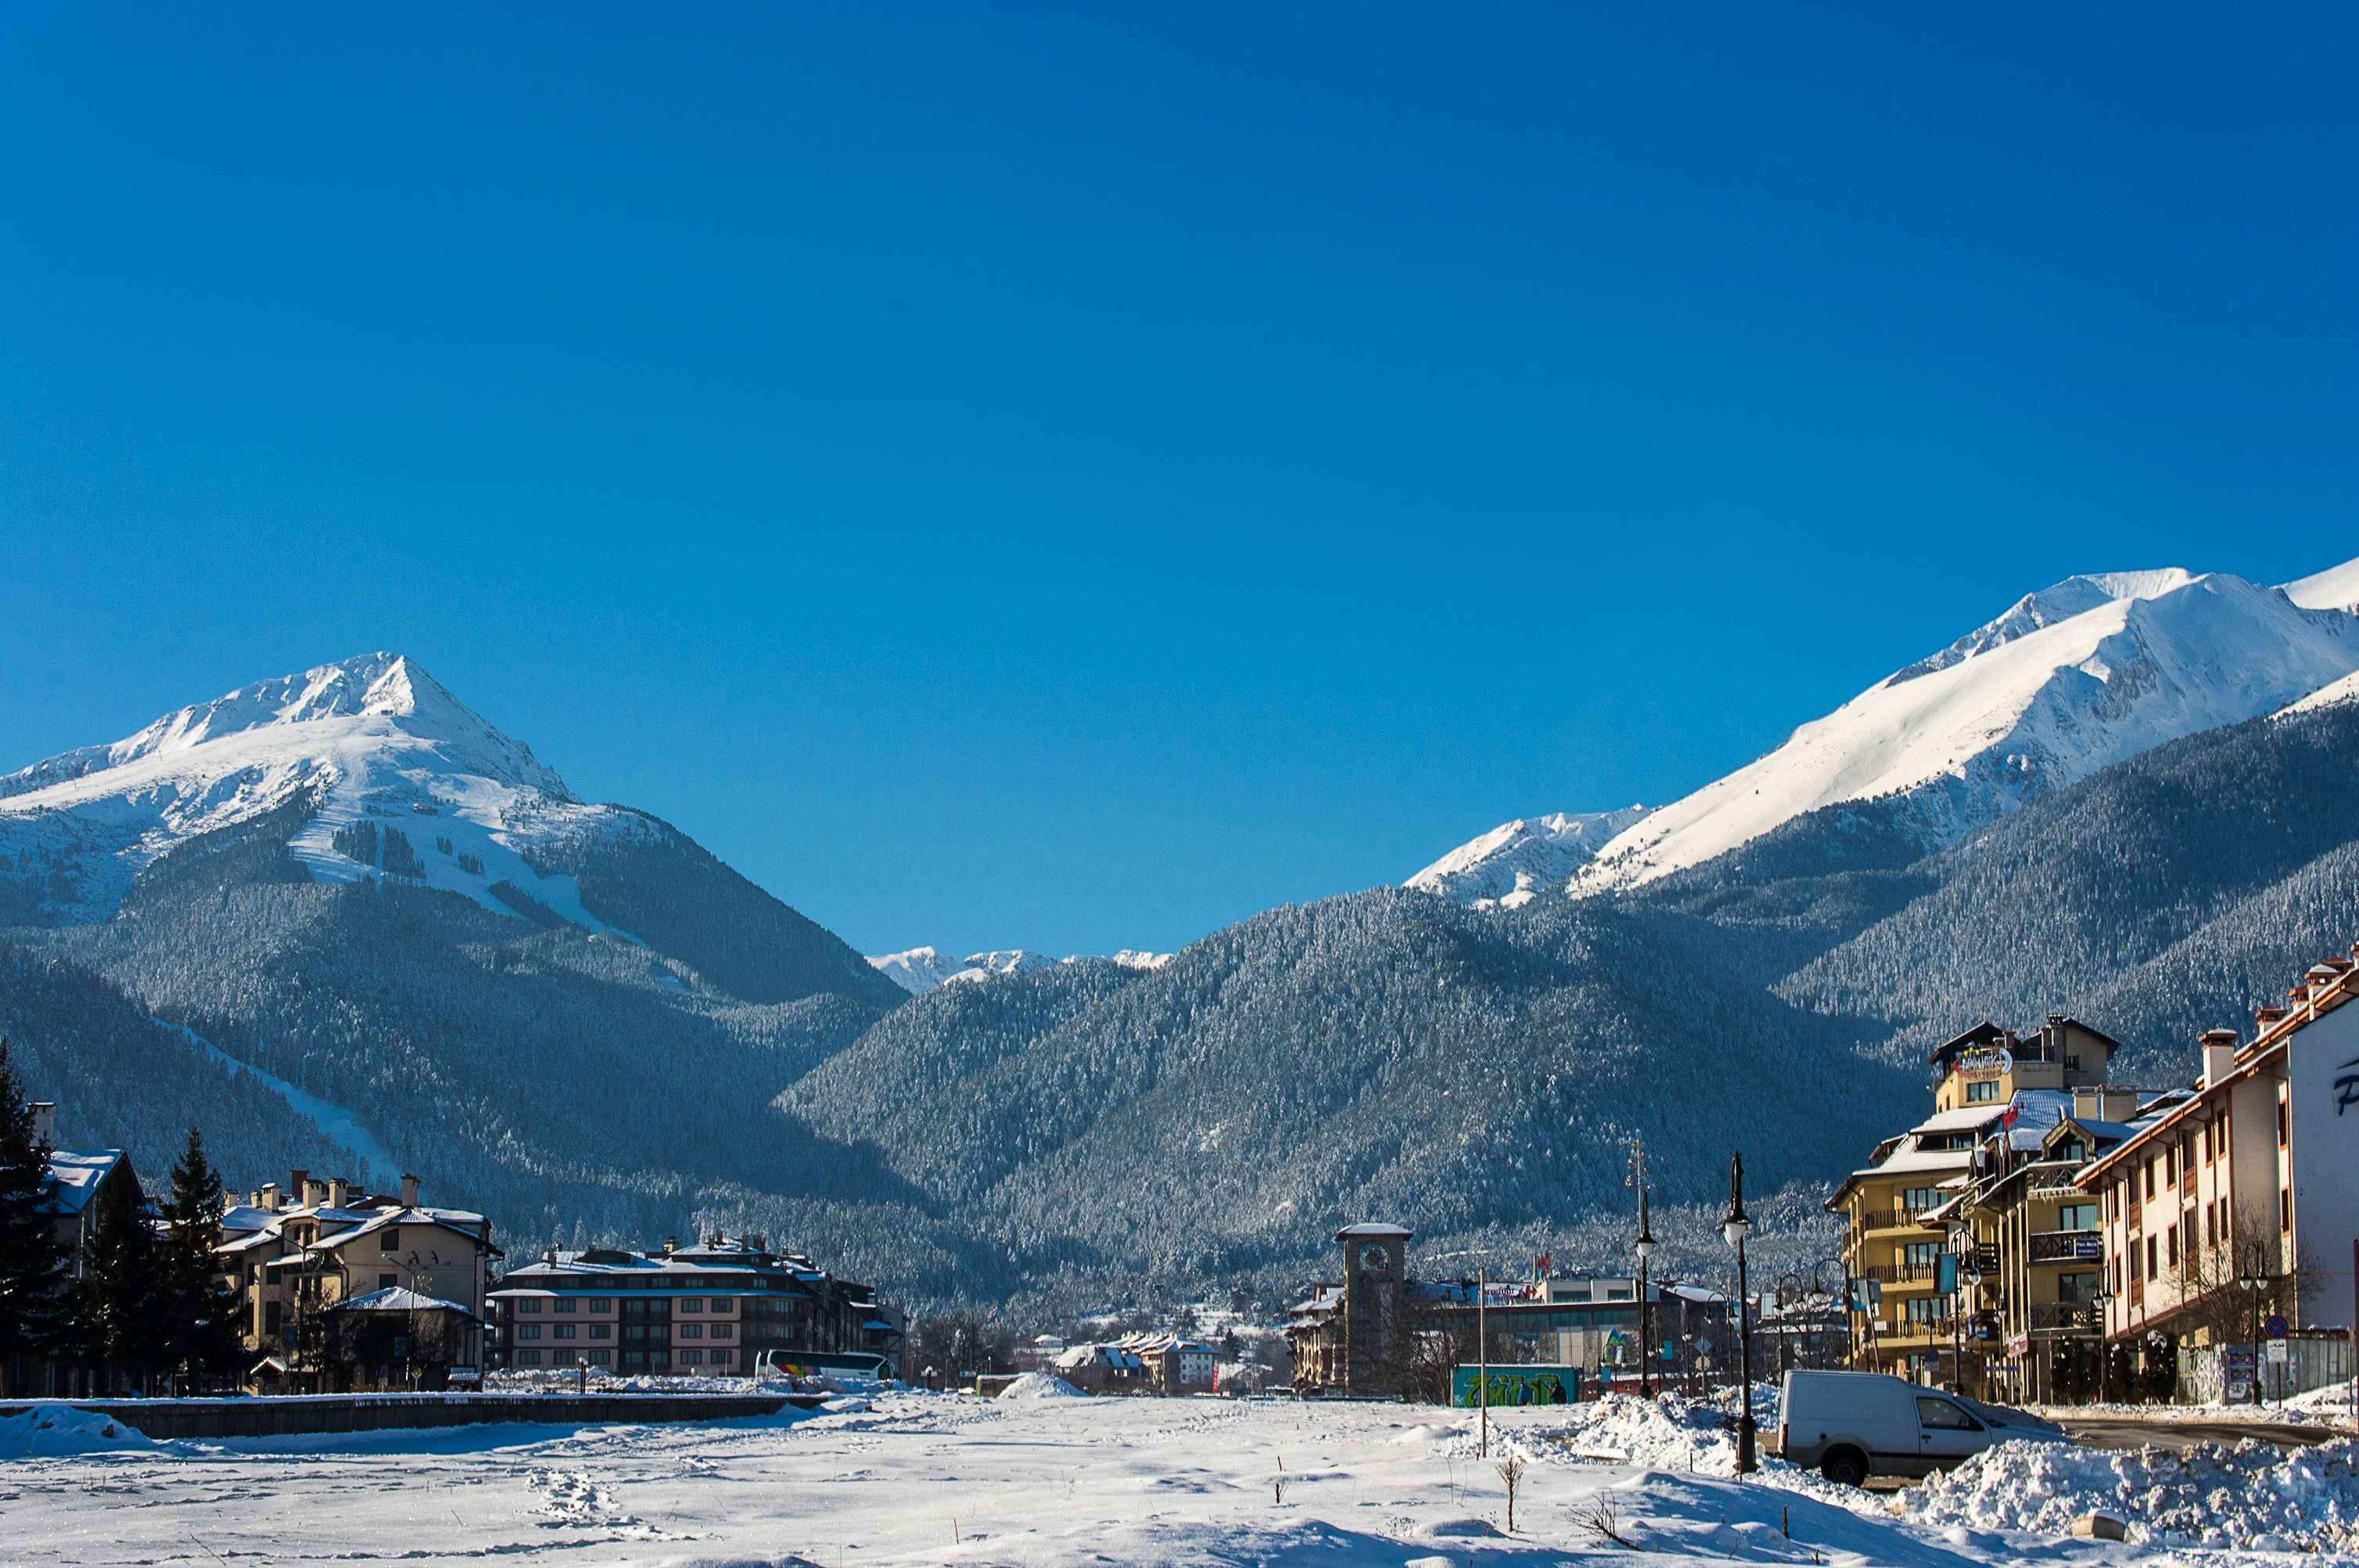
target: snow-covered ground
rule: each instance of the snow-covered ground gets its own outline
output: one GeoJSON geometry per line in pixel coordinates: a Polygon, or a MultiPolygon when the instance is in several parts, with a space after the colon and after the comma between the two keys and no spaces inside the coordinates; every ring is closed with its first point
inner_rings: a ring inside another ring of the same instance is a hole
{"type": "MultiPolygon", "coordinates": [[[[581,1563],[776,1564],[1285,1564],[1306,1568],[1539,1568],[1613,1557],[1965,1568],[1973,1563],[2288,1563],[2230,1541],[2194,1547],[2072,1541],[2036,1501],[2114,1497],[2135,1455],[2064,1454],[2077,1468],[2034,1472],[2027,1454],[1989,1461],[1901,1517],[1889,1497],[1839,1488],[1772,1462],[1754,1479],[1732,1477],[1733,1448],[1712,1409],[1615,1398],[1581,1406],[1493,1412],[1491,1456],[1479,1458],[1470,1413],[1397,1405],[1048,1398],[1000,1400],[894,1391],[833,1401],[820,1413],[693,1426],[504,1426],[226,1443],[147,1445],[107,1419],[44,1410],[0,1425],[0,1562],[68,1564],[396,1558],[430,1563],[484,1558],[581,1563]],[[1499,1462],[1523,1462],[1512,1533],[1499,1462]]],[[[2255,1457],[2234,1469],[2235,1518],[2256,1517],[2262,1495],[2299,1497],[2319,1540],[2332,1462],[2296,1455],[2316,1476],[2255,1457]]],[[[2305,1563],[2359,1564],[2347,1538],[2305,1563]]]]}

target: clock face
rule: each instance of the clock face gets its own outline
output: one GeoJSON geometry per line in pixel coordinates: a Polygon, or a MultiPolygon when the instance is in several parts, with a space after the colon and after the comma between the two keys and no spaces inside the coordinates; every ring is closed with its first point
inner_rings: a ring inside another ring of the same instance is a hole
{"type": "Polygon", "coordinates": [[[1360,1254],[1360,1262],[1364,1269],[1375,1271],[1384,1271],[1387,1267],[1387,1258],[1386,1248],[1380,1244],[1371,1243],[1363,1247],[1360,1254]]]}

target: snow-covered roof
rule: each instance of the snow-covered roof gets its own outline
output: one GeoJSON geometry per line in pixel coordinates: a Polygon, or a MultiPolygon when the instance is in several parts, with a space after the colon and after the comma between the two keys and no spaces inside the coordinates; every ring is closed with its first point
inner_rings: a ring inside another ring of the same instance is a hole
{"type": "Polygon", "coordinates": [[[1936,1133],[1976,1130],[2001,1117],[2006,1113],[2006,1106],[1994,1102],[1944,1110],[1917,1124],[1910,1129],[1912,1133],[1936,1133]]]}
{"type": "Polygon", "coordinates": [[[1408,1239],[1415,1234],[1410,1229],[1394,1225],[1375,1223],[1363,1223],[1348,1226],[1336,1233],[1335,1238],[1338,1242],[1353,1239],[1408,1239]]]}
{"type": "Polygon", "coordinates": [[[108,1174],[125,1158],[123,1149],[51,1151],[47,1171],[55,1184],[49,1203],[58,1212],[77,1214],[86,1207],[108,1174]]]}
{"type": "Polygon", "coordinates": [[[408,1288],[394,1287],[382,1289],[345,1300],[326,1309],[331,1312],[451,1312],[478,1322],[483,1321],[464,1305],[443,1299],[427,1296],[408,1288]]]}

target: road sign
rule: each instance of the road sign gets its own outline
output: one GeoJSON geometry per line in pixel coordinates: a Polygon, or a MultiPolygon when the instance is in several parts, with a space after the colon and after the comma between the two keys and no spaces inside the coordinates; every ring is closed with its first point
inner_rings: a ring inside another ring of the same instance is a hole
{"type": "Polygon", "coordinates": [[[2289,1361],[2289,1346],[2288,1341],[2280,1338],[2269,1340],[2267,1348],[2267,1360],[2272,1363],[2284,1364],[2289,1361]]]}
{"type": "Polygon", "coordinates": [[[2267,1336],[2273,1340],[2284,1340],[2289,1332],[2288,1322],[2281,1316],[2273,1314],[2266,1320],[2265,1330],[2267,1336]]]}

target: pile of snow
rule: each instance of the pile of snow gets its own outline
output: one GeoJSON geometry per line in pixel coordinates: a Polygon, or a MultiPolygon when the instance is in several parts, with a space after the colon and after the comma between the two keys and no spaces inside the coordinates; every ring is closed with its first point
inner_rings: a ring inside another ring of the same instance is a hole
{"type": "MultiPolygon", "coordinates": [[[[1568,1457],[1599,1463],[1724,1476],[1735,1475],[1736,1442],[1735,1420],[1729,1407],[1716,1400],[1691,1399],[1674,1392],[1646,1399],[1634,1394],[1609,1393],[1591,1401],[1563,1407],[1567,1419],[1518,1429],[1568,1457]]],[[[1755,1402],[1756,1429],[1775,1430],[1774,1410],[1765,1402],[1767,1385],[1755,1402]]]]}
{"type": "Polygon", "coordinates": [[[2285,1454],[2272,1445],[2247,1441],[2232,1449],[2202,1444],[2183,1455],[2150,1445],[2134,1454],[2049,1444],[2005,1444],[1975,1456],[1955,1469],[1897,1496],[1896,1509],[1916,1524],[2068,1535],[2075,1518],[2094,1512],[2109,1513],[2131,1525],[2133,1539],[2162,1543],[2276,1550],[2350,1549],[2359,1539],[2359,1444],[2344,1440],[2285,1454]]]}
{"type": "Polygon", "coordinates": [[[1017,1377],[1002,1390],[998,1397],[1003,1399],[1019,1401],[1061,1399],[1083,1399],[1091,1397],[1060,1378],[1042,1372],[1029,1372],[1017,1377]]]}
{"type": "Polygon", "coordinates": [[[114,1417],[84,1411],[66,1403],[43,1401],[0,1421],[0,1458],[54,1458],[126,1450],[151,1451],[163,1447],[114,1417]]]}

